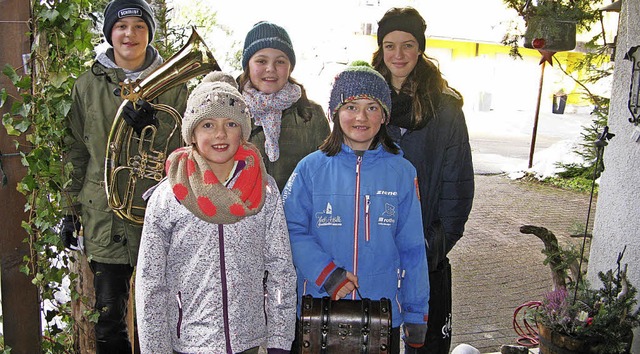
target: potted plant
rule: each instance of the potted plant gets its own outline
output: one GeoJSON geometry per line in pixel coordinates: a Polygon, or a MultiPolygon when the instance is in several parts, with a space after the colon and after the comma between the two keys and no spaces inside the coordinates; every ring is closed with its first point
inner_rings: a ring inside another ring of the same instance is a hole
{"type": "Polygon", "coordinates": [[[503,0],[507,7],[515,10],[525,23],[526,30],[523,35],[521,32],[509,33],[503,38],[503,43],[512,47],[511,53],[519,57],[518,46],[520,39],[524,38],[523,47],[556,52],[575,49],[576,43],[576,30],[589,30],[590,24],[597,20],[598,12],[590,0],[503,0]]]}
{"type": "Polygon", "coordinates": [[[564,353],[569,352],[585,354],[589,353],[608,354],[629,353],[633,337],[632,329],[640,324],[639,312],[636,308],[635,296],[637,292],[636,288],[628,282],[625,264],[624,269],[609,270],[598,274],[602,286],[598,289],[591,289],[585,280],[579,284],[569,283],[568,287],[554,290],[544,295],[540,305],[533,312],[538,328],[539,349],[541,354],[564,353]]]}
{"type": "Polygon", "coordinates": [[[559,246],[555,235],[545,228],[526,225],[519,230],[523,233],[530,233],[539,237],[546,244],[543,252],[546,256],[545,263],[551,266],[554,285],[553,290],[543,295],[542,301],[536,302],[528,314],[531,320],[536,323],[538,331],[539,353],[544,354],[569,353],[592,354],[616,354],[629,353],[633,337],[632,330],[640,325],[640,310],[636,305],[637,290],[629,281],[627,275],[627,265],[621,263],[624,250],[619,254],[616,268],[597,273],[602,286],[593,289],[585,278],[581,276],[580,265],[581,254],[572,248],[564,249],[559,246]]]}

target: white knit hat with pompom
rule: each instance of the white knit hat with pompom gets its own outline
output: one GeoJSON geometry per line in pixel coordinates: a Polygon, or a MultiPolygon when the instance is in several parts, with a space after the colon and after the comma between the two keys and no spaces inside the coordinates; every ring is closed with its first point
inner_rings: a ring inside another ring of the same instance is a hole
{"type": "Polygon", "coordinates": [[[193,131],[200,121],[209,118],[228,118],[233,120],[241,126],[243,137],[246,142],[249,139],[251,127],[251,116],[247,105],[242,96],[238,91],[236,82],[230,74],[218,71],[215,71],[205,76],[190,95],[188,100],[186,109],[182,123],[182,136],[187,146],[192,144],[193,131]]]}

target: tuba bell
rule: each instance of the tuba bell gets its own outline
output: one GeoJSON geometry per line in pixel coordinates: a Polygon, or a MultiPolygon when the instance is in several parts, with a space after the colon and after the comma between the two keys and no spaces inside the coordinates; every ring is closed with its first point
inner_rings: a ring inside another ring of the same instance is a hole
{"type": "Polygon", "coordinates": [[[121,95],[124,99],[117,112],[109,134],[106,149],[104,184],[109,207],[121,218],[142,225],[144,218],[145,204],[141,197],[142,192],[160,181],[164,176],[164,164],[171,151],[168,151],[170,144],[178,138],[181,143],[181,114],[172,107],[164,104],[151,104],[156,110],[159,123],[166,135],[159,135],[159,131],[154,125],[146,126],[138,137],[122,117],[122,111],[128,101],[136,103],[140,98],[149,102],[168,90],[197,76],[212,71],[221,70],[217,62],[194,27],[192,33],[187,43],[175,54],[142,81],[120,83],[121,95]]]}

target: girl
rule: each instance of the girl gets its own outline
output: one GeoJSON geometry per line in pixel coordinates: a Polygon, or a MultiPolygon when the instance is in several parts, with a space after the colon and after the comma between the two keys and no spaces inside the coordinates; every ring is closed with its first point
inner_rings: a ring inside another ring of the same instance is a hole
{"type": "Polygon", "coordinates": [[[425,21],[416,10],[410,7],[389,9],[378,23],[377,39],[379,48],[374,54],[372,61],[374,68],[384,76],[392,90],[393,107],[389,124],[389,134],[400,146],[408,159],[417,170],[425,240],[428,250],[430,297],[429,330],[424,340],[425,344],[421,349],[407,348],[407,353],[430,353],[449,354],[451,338],[451,270],[447,254],[461,237],[472,206],[474,194],[474,174],[469,139],[462,106],[462,98],[459,93],[448,86],[438,68],[425,54],[425,21]]]}
{"type": "Polygon", "coordinates": [[[406,342],[410,345],[420,345],[427,329],[428,295],[427,266],[421,222],[419,200],[415,186],[416,172],[409,162],[402,158],[398,148],[387,136],[385,127],[391,104],[389,88],[383,78],[371,68],[361,66],[348,68],[336,77],[330,96],[329,113],[334,122],[333,131],[317,151],[304,158],[297,166],[287,184],[283,196],[293,255],[298,277],[298,304],[306,293],[316,297],[329,296],[333,299],[357,299],[354,289],[358,288],[362,297],[377,300],[384,297],[392,300],[392,353],[399,353],[400,324],[404,324],[406,342]]]}
{"type": "Polygon", "coordinates": [[[246,142],[249,135],[250,119],[249,111],[231,76],[216,71],[206,76],[190,96],[182,126],[182,135],[188,146],[174,151],[166,162],[167,177],[152,193],[147,207],[136,277],[136,307],[142,353],[258,353],[259,346],[267,346],[269,354],[288,353],[294,333],[295,319],[295,296],[294,271],[280,194],[273,178],[266,174],[260,154],[252,144],[246,142]]]}
{"type": "Polygon", "coordinates": [[[290,76],[297,61],[290,38],[284,28],[272,23],[264,21],[258,23],[247,33],[242,56],[243,73],[239,77],[239,87],[252,113],[253,118],[250,141],[258,147],[263,155],[267,172],[274,177],[281,191],[284,187],[286,182],[297,163],[306,155],[316,150],[329,133],[329,125],[321,107],[307,98],[304,87],[290,76]]]}

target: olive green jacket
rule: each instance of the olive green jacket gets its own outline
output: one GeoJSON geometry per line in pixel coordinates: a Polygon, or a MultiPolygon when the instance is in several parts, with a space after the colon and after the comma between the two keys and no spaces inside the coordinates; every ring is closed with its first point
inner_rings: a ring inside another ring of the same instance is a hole
{"type": "Polygon", "coordinates": [[[252,132],[249,140],[259,148],[265,164],[267,173],[274,177],[281,192],[285,186],[288,179],[299,161],[304,157],[312,152],[316,151],[330,132],[328,121],[321,106],[314,102],[310,101],[311,106],[312,116],[310,120],[306,122],[298,113],[297,108],[299,101],[283,111],[281,122],[281,131],[278,143],[279,143],[280,154],[279,159],[273,162],[269,161],[265,149],[265,134],[261,127],[257,127],[252,119],[252,132]]]}
{"type": "MultiPolygon", "coordinates": [[[[65,213],[79,215],[83,228],[85,250],[89,259],[104,263],[136,265],[142,226],[125,220],[116,215],[108,205],[105,187],[105,162],[107,141],[117,112],[124,99],[120,97],[119,83],[126,79],[123,69],[108,68],[96,62],[90,70],[79,77],[72,90],[72,105],[68,118],[69,133],[65,138],[65,163],[70,163],[73,167],[71,184],[65,188],[65,199],[63,207],[65,213]]],[[[179,127],[171,136],[169,125],[173,119],[163,112],[158,112],[159,126],[154,145],[158,149],[169,141],[168,153],[182,145],[179,127]]],[[[150,103],[164,103],[174,108],[182,115],[185,109],[188,92],[185,85],[179,85],[168,90],[150,103]]],[[[134,204],[144,207],[145,203],[141,197],[142,193],[157,182],[147,179],[138,179],[138,185],[134,193],[134,204]]],[[[128,171],[117,174],[118,190],[122,191],[126,190],[126,181],[129,180],[128,171]]]]}

